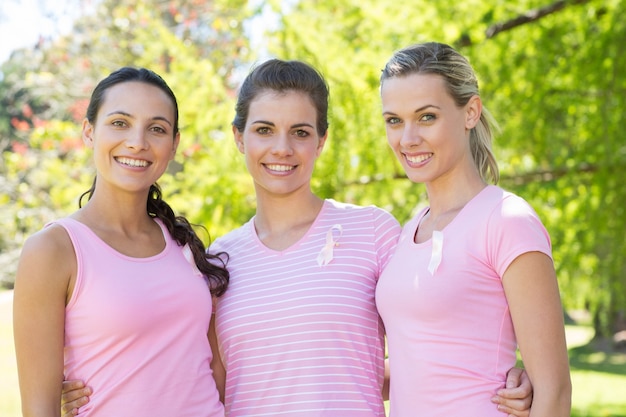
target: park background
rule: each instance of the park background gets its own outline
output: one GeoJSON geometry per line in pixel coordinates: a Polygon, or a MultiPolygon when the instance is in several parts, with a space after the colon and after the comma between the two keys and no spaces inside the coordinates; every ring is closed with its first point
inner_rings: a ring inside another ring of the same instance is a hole
{"type": "MultiPolygon", "coordinates": [[[[19,416],[19,401],[11,332],[11,292],[17,259],[24,239],[47,222],[76,210],[78,196],[90,186],[94,173],[89,154],[82,146],[79,127],[94,83],[122,65],[146,66],[161,74],[175,91],[180,103],[182,139],[178,154],[161,182],[165,197],[177,211],[208,230],[203,236],[206,243],[247,221],[254,213],[254,192],[242,158],[234,146],[230,128],[238,84],[253,65],[270,57],[306,60],[324,73],[331,89],[330,138],[315,171],[313,185],[319,195],[357,204],[374,204],[389,210],[403,223],[424,203],[425,189],[407,180],[386,143],[378,93],[379,72],[394,51],[415,42],[434,40],[450,44],[467,56],[478,73],[483,100],[502,127],[494,145],[501,169],[501,186],[522,196],[534,206],[551,234],[567,324],[573,384],[573,416],[626,416],[626,100],[626,0],[466,0],[462,2],[360,0],[28,0],[55,21],[57,3],[67,11],[61,26],[41,34],[36,42],[12,51],[0,65],[0,357],[0,416],[19,416]]],[[[9,21],[9,4],[18,0],[7,0],[0,9],[0,25],[9,21]]],[[[7,36],[21,36],[3,31],[0,43],[9,43],[7,36]]]]}

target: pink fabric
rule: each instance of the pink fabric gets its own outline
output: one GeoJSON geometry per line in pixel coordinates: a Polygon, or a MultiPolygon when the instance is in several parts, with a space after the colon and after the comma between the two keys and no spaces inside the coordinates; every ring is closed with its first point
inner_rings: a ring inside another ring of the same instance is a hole
{"type": "Polygon", "coordinates": [[[551,256],[550,238],[533,209],[522,199],[495,186],[489,186],[467,204],[451,223],[443,229],[443,242],[440,263],[432,275],[428,269],[433,253],[432,240],[419,244],[413,242],[417,226],[427,210],[422,211],[404,227],[396,252],[390,261],[377,286],[376,301],[387,332],[391,376],[390,417],[441,416],[503,416],[489,400],[496,390],[504,386],[506,373],[516,362],[516,341],[501,278],[512,261],[521,254],[531,251],[539,251],[551,256]]]}
{"type": "Polygon", "coordinates": [[[270,250],[259,241],[252,220],[240,228],[217,240],[211,247],[212,252],[223,250],[229,253],[230,288],[217,302],[216,327],[222,355],[227,371],[226,398],[226,412],[229,417],[250,416],[351,416],[385,416],[381,393],[384,371],[384,355],[383,332],[374,299],[376,283],[395,246],[400,230],[399,224],[389,213],[374,207],[358,207],[327,200],[313,225],[304,237],[291,247],[281,252],[270,250]],[[326,252],[332,259],[325,265],[318,264],[318,255],[327,244],[329,230],[334,243],[326,252]]]}
{"type": "Polygon", "coordinates": [[[211,308],[211,296],[206,282],[202,276],[195,274],[191,265],[184,257],[180,248],[160,222],[166,241],[166,248],[158,255],[147,258],[132,258],[118,253],[98,238],[87,226],[67,217],[57,222],[69,232],[77,256],[78,270],[75,290],[66,310],[65,375],[67,379],[83,379],[94,391],[89,404],[80,409],[80,415],[88,416],[219,417],[224,415],[210,367],[211,353],[207,337],[211,308]]]}

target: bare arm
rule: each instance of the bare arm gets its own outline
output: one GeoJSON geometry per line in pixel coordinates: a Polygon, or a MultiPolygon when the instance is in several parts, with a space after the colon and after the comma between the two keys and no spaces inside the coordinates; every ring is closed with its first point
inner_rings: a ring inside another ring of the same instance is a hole
{"type": "Polygon", "coordinates": [[[27,417],[46,416],[60,416],[61,384],[63,377],[63,361],[65,305],[72,272],[75,268],[75,258],[72,245],[65,231],[60,226],[52,226],[28,238],[22,250],[15,281],[14,300],[14,336],[23,416],[27,417]]]}
{"type": "Polygon", "coordinates": [[[211,347],[213,358],[211,362],[211,366],[218,391],[219,392],[220,400],[224,404],[225,392],[226,371],[221,360],[215,328],[215,315],[213,314],[211,318],[208,335],[209,343],[211,347]]]}
{"type": "Polygon", "coordinates": [[[389,399],[390,385],[390,376],[389,363],[389,359],[385,359],[384,368],[384,381],[382,391],[382,396],[384,401],[388,401],[389,399]]]}
{"type": "Polygon", "coordinates": [[[562,309],[556,276],[552,261],[548,256],[539,252],[530,252],[519,256],[509,267],[503,276],[503,283],[524,365],[534,388],[532,407],[530,413],[531,417],[546,416],[570,416],[571,400],[571,385],[562,309]]]}

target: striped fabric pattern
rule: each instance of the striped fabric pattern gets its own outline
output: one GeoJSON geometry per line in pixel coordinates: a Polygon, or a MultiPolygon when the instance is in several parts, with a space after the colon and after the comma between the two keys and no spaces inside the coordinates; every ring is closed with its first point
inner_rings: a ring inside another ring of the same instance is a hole
{"type": "Polygon", "coordinates": [[[384,332],[375,305],[374,296],[377,279],[395,247],[400,230],[398,222],[387,212],[375,207],[362,207],[326,200],[318,217],[305,236],[298,242],[284,251],[275,251],[264,246],[255,233],[253,219],[240,228],[217,240],[211,247],[211,252],[226,251],[230,257],[228,266],[231,276],[231,284],[226,294],[217,301],[216,325],[222,358],[227,371],[226,398],[226,412],[229,417],[248,416],[384,416],[384,405],[380,394],[384,373],[384,332]],[[320,265],[317,259],[326,244],[330,232],[333,239],[330,263],[320,265]]]}

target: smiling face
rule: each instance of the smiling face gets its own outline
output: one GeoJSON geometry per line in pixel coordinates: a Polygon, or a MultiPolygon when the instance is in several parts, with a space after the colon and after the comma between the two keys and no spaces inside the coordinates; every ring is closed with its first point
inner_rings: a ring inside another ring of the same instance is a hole
{"type": "Polygon", "coordinates": [[[458,107],[446,90],[444,80],[440,75],[414,73],[406,76],[393,77],[384,80],[381,87],[382,104],[388,142],[404,169],[407,175],[413,182],[430,183],[461,175],[477,174],[470,151],[469,130],[474,127],[480,118],[481,104],[478,96],[472,97],[464,107],[458,107]]]}
{"type": "Polygon", "coordinates": [[[317,114],[312,101],[306,93],[295,91],[278,92],[271,90],[266,90],[256,96],[251,102],[244,130],[240,132],[237,128],[233,127],[237,148],[245,155],[246,165],[254,181],[257,194],[279,195],[283,196],[300,192],[309,193],[311,179],[315,163],[321,152],[327,136],[320,137],[316,130],[317,114]]]}
{"type": "Polygon", "coordinates": [[[104,99],[98,111],[96,119],[93,124],[88,121],[83,122],[83,140],[87,146],[93,148],[95,162],[97,173],[98,189],[107,184],[117,188],[132,192],[146,190],[159,179],[165,171],[170,160],[174,158],[180,135],[174,132],[175,112],[171,98],[158,87],[142,82],[130,81],[113,85],[105,92],[104,99]]]}

